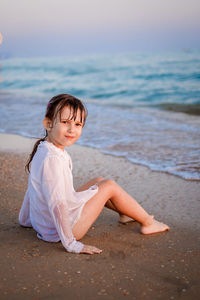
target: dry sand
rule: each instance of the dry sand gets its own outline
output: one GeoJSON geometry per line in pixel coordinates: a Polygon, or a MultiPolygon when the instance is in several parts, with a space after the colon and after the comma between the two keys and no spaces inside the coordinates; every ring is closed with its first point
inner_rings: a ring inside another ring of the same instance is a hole
{"type": "Polygon", "coordinates": [[[98,255],[88,255],[67,253],[60,243],[49,243],[38,240],[33,229],[23,228],[18,225],[18,213],[23,199],[27,184],[27,175],[24,171],[24,166],[31,148],[34,141],[14,135],[0,134],[0,202],[1,230],[0,245],[1,253],[0,286],[1,290],[0,299],[84,299],[184,299],[195,300],[200,298],[200,289],[199,285],[200,277],[200,229],[199,220],[200,208],[199,204],[200,196],[200,182],[187,181],[175,176],[152,171],[145,167],[133,164],[124,159],[102,154],[97,150],[76,145],[72,146],[69,150],[73,160],[75,188],[79,186],[92,177],[101,176],[114,179],[142,204],[144,208],[172,227],[170,232],[148,236],[144,236],[139,233],[139,226],[136,222],[123,225],[118,223],[118,214],[105,208],[100,216],[93,226],[82,240],[83,243],[94,245],[102,249],[102,253],[98,255]]]}

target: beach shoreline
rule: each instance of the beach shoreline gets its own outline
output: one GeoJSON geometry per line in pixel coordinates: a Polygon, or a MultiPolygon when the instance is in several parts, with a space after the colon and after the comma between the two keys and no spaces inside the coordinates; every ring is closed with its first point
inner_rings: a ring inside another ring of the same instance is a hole
{"type": "Polygon", "coordinates": [[[81,297],[85,299],[129,299],[197,299],[200,294],[200,289],[198,284],[200,256],[200,243],[199,204],[200,182],[194,181],[188,181],[176,176],[160,172],[152,171],[146,167],[131,163],[123,158],[100,153],[97,149],[74,145],[68,149],[73,161],[74,184],[76,188],[92,177],[101,176],[114,179],[133,196],[138,200],[147,211],[153,214],[160,220],[169,224],[171,228],[170,232],[146,237],[139,234],[139,226],[136,222],[125,225],[119,225],[117,214],[105,208],[102,213],[82,241],[87,244],[95,245],[103,250],[102,254],[92,256],[67,253],[60,243],[46,243],[37,239],[34,230],[20,227],[18,223],[18,214],[26,189],[28,177],[24,170],[24,166],[35,140],[8,134],[0,134],[0,150],[1,220],[1,272],[1,299],[67,299],[77,299],[81,297]]]}
{"type": "Polygon", "coordinates": [[[68,92],[81,99],[85,104],[88,111],[87,121],[81,137],[78,143],[91,147],[98,148],[101,152],[124,157],[131,162],[147,166],[152,170],[167,172],[189,180],[200,180],[200,163],[199,159],[200,139],[199,97],[200,88],[198,72],[200,63],[200,51],[187,52],[183,51],[152,53],[137,53],[98,55],[92,58],[78,55],[74,58],[64,57],[41,58],[9,59],[4,61],[1,69],[2,85],[0,96],[1,109],[0,114],[0,126],[2,132],[8,132],[30,137],[40,137],[44,133],[42,122],[47,104],[51,97],[64,92],[68,92]],[[40,81],[36,82],[35,73],[40,74],[40,81]],[[69,82],[67,88],[65,82],[69,82]]]}

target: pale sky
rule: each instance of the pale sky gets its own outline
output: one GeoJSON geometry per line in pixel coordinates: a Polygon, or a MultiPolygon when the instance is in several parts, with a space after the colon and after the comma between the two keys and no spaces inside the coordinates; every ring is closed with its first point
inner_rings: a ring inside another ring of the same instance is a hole
{"type": "Polygon", "coordinates": [[[15,56],[40,56],[99,53],[115,52],[164,50],[188,48],[200,48],[200,0],[0,0],[0,31],[3,35],[3,42],[0,48],[0,52],[8,52],[15,56]]]}

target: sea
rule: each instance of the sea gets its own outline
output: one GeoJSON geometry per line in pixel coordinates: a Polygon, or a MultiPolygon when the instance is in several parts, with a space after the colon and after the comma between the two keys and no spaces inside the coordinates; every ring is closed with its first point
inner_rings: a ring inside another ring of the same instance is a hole
{"type": "Polygon", "coordinates": [[[42,121],[48,101],[54,96],[61,93],[71,94],[83,100],[88,110],[88,119],[78,144],[99,149],[103,153],[123,157],[133,163],[144,165],[155,171],[165,172],[179,176],[187,180],[200,180],[200,51],[187,49],[174,52],[150,53],[132,53],[87,55],[77,56],[29,58],[10,58],[0,60],[0,132],[17,134],[22,136],[40,138],[45,134],[42,125],[42,121]]]}

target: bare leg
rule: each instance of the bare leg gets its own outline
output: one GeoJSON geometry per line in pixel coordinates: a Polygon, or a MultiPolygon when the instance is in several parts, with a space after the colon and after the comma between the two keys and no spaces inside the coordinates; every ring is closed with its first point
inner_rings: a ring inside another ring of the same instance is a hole
{"type": "MultiPolygon", "coordinates": [[[[115,206],[113,202],[109,199],[105,204],[105,208],[106,207],[112,210],[117,212],[118,213],[120,218],[119,221],[121,223],[125,224],[129,222],[135,221],[135,220],[121,213],[115,206]]],[[[86,183],[77,190],[78,192],[83,191],[88,189],[93,185],[97,184],[105,179],[102,177],[97,177],[93,179],[86,183]]]]}
{"type": "Polygon", "coordinates": [[[120,218],[119,217],[119,222],[123,224],[127,224],[127,223],[135,221],[134,219],[122,213],[117,209],[112,201],[112,200],[109,199],[106,203],[105,205],[106,207],[115,211],[118,213],[120,218]]]}
{"type": "Polygon", "coordinates": [[[80,188],[77,189],[77,192],[80,192],[88,189],[92,186],[99,183],[100,182],[104,180],[104,178],[102,177],[96,177],[94,178],[80,187],[80,188]]]}
{"type": "Polygon", "coordinates": [[[139,205],[135,199],[134,199],[128,194],[118,185],[114,181],[110,180],[103,180],[98,183],[99,189],[98,193],[87,202],[84,207],[80,218],[74,226],[72,230],[74,235],[77,239],[81,239],[87,232],[91,226],[97,218],[101,212],[104,206],[107,202],[110,199],[119,212],[132,218],[138,221],[141,225],[141,232],[145,234],[160,232],[164,231],[169,230],[168,226],[155,220],[139,205]]]}

